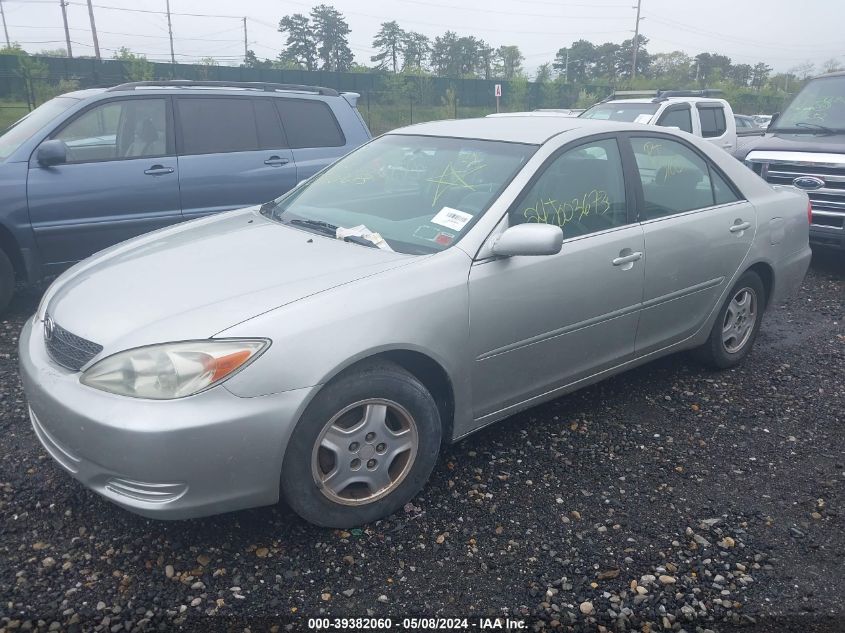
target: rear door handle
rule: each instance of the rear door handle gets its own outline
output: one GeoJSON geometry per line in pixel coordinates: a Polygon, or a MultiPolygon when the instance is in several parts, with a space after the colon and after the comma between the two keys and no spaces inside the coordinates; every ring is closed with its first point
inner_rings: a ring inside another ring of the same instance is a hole
{"type": "Polygon", "coordinates": [[[147,175],[152,175],[154,176],[159,175],[170,174],[174,172],[174,168],[169,167],[165,167],[161,165],[154,165],[143,172],[147,175]]]}
{"type": "Polygon", "coordinates": [[[733,225],[729,229],[731,233],[736,233],[744,231],[751,227],[751,222],[741,222],[733,225]]]}
{"type": "Polygon", "coordinates": [[[615,266],[623,266],[632,263],[641,259],[644,253],[640,252],[632,252],[631,254],[623,256],[618,257],[612,260],[612,264],[615,266]]]}
{"type": "Polygon", "coordinates": [[[291,161],[287,158],[282,158],[278,156],[272,156],[263,162],[264,164],[272,166],[281,166],[289,163],[291,161]]]}

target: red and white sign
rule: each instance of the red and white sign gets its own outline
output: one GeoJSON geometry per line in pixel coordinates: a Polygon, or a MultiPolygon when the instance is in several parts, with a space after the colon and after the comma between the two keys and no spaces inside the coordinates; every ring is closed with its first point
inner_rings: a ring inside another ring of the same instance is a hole
{"type": "Polygon", "coordinates": [[[502,88],[501,84],[495,84],[495,96],[497,97],[501,97],[502,95],[502,88]]]}

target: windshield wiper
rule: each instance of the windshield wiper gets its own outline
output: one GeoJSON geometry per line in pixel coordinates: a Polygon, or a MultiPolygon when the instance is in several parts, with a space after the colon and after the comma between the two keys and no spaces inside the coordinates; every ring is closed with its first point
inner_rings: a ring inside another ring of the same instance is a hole
{"type": "Polygon", "coordinates": [[[320,232],[333,237],[336,236],[337,226],[324,221],[318,220],[293,218],[295,219],[289,219],[287,223],[291,225],[300,226],[320,232]]]}
{"type": "Polygon", "coordinates": [[[358,236],[354,235],[350,235],[343,238],[343,241],[349,242],[369,247],[375,248],[379,248],[377,244],[363,237],[358,236]]]}
{"type": "Polygon", "coordinates": [[[810,133],[819,133],[829,135],[840,133],[836,129],[826,126],[809,122],[796,122],[793,128],[770,128],[768,132],[788,132],[797,133],[806,130],[810,133]]]}

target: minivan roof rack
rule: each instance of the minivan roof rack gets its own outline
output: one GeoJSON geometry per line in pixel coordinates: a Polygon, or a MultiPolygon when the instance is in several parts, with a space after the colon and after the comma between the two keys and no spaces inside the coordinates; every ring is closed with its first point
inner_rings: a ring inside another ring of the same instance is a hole
{"type": "Polygon", "coordinates": [[[293,84],[258,82],[212,81],[203,80],[199,81],[179,79],[174,80],[164,80],[129,82],[110,87],[106,91],[117,91],[132,90],[145,87],[160,87],[167,88],[171,87],[182,88],[207,87],[252,89],[266,92],[285,91],[307,92],[327,96],[338,96],[339,94],[335,89],[317,86],[293,84]]]}

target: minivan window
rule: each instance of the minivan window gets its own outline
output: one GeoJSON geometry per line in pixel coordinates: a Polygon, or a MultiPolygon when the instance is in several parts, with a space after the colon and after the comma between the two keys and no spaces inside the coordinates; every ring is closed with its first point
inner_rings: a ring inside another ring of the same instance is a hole
{"type": "Polygon", "coordinates": [[[7,158],[36,133],[43,129],[45,125],[73,106],[79,103],[78,99],[67,97],[58,97],[44,103],[20,119],[5,130],[0,137],[0,160],[7,158]]]}
{"type": "Polygon", "coordinates": [[[677,108],[667,111],[662,115],[658,123],[659,126],[668,127],[676,127],[688,133],[692,133],[691,113],[689,108],[677,108]]]}
{"type": "Polygon", "coordinates": [[[537,149],[535,145],[469,139],[386,134],[346,156],[286,196],[263,207],[263,213],[285,224],[335,237],[337,228],[356,229],[378,233],[394,251],[411,254],[426,254],[444,250],[461,239],[537,149]]]}
{"type": "Polygon", "coordinates": [[[166,155],[168,147],[167,102],[163,98],[145,99],[125,99],[101,103],[85,111],[59,130],[53,137],[64,142],[67,147],[67,162],[72,163],[160,156],[166,155]]]}
{"type": "Polygon", "coordinates": [[[284,98],[276,98],[275,102],[281,116],[283,125],[289,141],[292,148],[331,147],[337,147],[345,145],[345,139],[330,107],[326,104],[320,101],[284,98]]]}
{"type": "Polygon", "coordinates": [[[279,149],[288,147],[286,139],[280,123],[279,116],[270,99],[254,99],[254,104],[256,119],[258,127],[259,139],[260,145],[262,149],[279,149]]]}
{"type": "Polygon", "coordinates": [[[185,155],[253,151],[261,149],[258,137],[256,118],[252,100],[248,98],[236,98],[180,97],[177,101],[177,113],[182,135],[181,154],[185,155]]]}
{"type": "Polygon", "coordinates": [[[702,136],[706,138],[710,138],[722,136],[727,130],[724,108],[720,106],[698,106],[699,115],[702,129],[702,136]]]}

